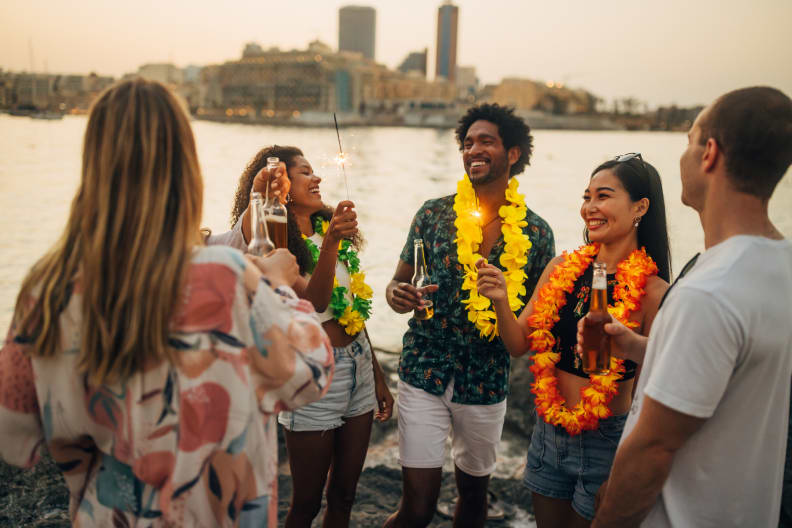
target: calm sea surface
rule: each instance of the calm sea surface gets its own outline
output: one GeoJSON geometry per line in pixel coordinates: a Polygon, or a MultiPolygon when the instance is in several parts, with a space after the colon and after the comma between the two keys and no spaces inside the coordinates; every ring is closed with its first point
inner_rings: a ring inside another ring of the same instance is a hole
{"type": "MultiPolygon", "coordinates": [[[[426,199],[451,194],[463,172],[460,155],[451,131],[399,128],[342,128],[342,140],[352,162],[347,168],[351,199],[356,203],[361,228],[368,243],[360,256],[369,281],[375,292],[374,313],[368,325],[375,346],[398,351],[408,318],[391,312],[384,300],[384,289],[394,270],[414,213],[426,199]]],[[[29,118],[0,115],[0,225],[4,234],[0,243],[0,323],[3,333],[8,329],[18,288],[29,267],[52,245],[63,230],[80,172],[82,138],[86,123],[85,117],[67,117],[60,121],[36,121],[29,118]]],[[[683,133],[536,131],[533,164],[518,178],[529,207],[546,219],[554,230],[558,251],[579,246],[583,225],[579,213],[582,192],[592,169],[600,162],[619,153],[638,151],[657,168],[663,178],[675,271],[704,244],[697,214],[681,204],[678,159],[687,142],[683,133]]],[[[325,202],[333,205],[346,196],[345,183],[332,161],[338,146],[332,129],[307,129],[221,124],[197,121],[193,123],[205,183],[203,224],[217,233],[228,229],[231,204],[239,175],[252,156],[262,147],[274,143],[300,146],[322,179],[321,188],[325,202]]],[[[792,175],[786,174],[770,204],[770,216],[786,237],[792,238],[792,175]]]]}

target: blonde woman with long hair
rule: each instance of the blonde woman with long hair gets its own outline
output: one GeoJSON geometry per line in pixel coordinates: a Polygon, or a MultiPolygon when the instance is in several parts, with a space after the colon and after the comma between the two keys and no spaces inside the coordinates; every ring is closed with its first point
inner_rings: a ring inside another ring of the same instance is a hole
{"type": "Polygon", "coordinates": [[[63,473],[70,492],[70,516],[74,525],[199,525],[204,526],[277,525],[275,412],[317,400],[327,389],[334,365],[331,347],[309,303],[297,299],[290,287],[299,275],[295,260],[285,250],[254,262],[229,247],[203,247],[199,230],[203,189],[190,122],[174,96],[161,84],[136,80],[120,83],[101,94],[91,110],[85,135],[81,180],[64,233],[58,242],[35,264],[22,284],[9,334],[0,354],[0,455],[7,463],[31,467],[46,446],[63,473]]]}

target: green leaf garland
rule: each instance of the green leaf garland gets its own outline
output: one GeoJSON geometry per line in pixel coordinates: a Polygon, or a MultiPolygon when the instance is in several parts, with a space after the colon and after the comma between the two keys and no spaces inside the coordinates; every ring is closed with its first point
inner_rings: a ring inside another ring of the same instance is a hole
{"type": "MultiPolygon", "coordinates": [[[[338,285],[333,288],[328,306],[333,316],[349,335],[356,335],[363,327],[362,322],[370,318],[372,306],[371,299],[364,298],[358,295],[352,294],[353,299],[350,304],[345,295],[350,290],[346,287],[338,285]]],[[[339,245],[338,254],[338,260],[344,264],[349,272],[351,277],[356,274],[360,273],[360,262],[358,254],[350,240],[344,238],[339,245]]],[[[304,234],[303,239],[311,255],[312,262],[309,273],[313,273],[320,254],[320,248],[304,234]]],[[[313,226],[316,233],[323,237],[330,222],[316,215],[313,219],[313,226]]],[[[370,296],[370,288],[363,283],[364,288],[368,289],[370,296]]]]}

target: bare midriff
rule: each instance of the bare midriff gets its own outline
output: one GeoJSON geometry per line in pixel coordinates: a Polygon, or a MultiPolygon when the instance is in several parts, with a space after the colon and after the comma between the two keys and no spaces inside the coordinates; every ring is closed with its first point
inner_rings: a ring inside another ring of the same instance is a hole
{"type": "MultiPolygon", "coordinates": [[[[591,380],[563,371],[557,369],[556,374],[558,381],[558,389],[562,396],[566,401],[565,405],[569,410],[576,405],[581,399],[580,390],[589,384],[591,380]]],[[[613,397],[609,405],[612,415],[620,415],[628,412],[632,401],[632,393],[634,378],[618,383],[619,392],[613,397]]]]}
{"type": "Polygon", "coordinates": [[[323,328],[327,334],[333,347],[343,347],[348,345],[354,341],[357,335],[351,337],[335,319],[331,319],[322,323],[323,328]]]}

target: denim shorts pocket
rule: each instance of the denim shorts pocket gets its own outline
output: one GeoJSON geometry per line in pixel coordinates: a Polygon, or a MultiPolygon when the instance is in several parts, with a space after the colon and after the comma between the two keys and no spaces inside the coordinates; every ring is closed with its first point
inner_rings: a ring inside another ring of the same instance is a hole
{"type": "Polygon", "coordinates": [[[533,470],[538,470],[542,468],[545,449],[545,433],[546,425],[542,418],[538,418],[534,426],[531,438],[531,442],[528,450],[527,459],[527,466],[533,470]]]}
{"type": "Polygon", "coordinates": [[[603,420],[600,420],[596,431],[599,437],[613,446],[617,446],[620,440],[623,431],[627,416],[626,414],[623,415],[613,416],[603,420]]]}

